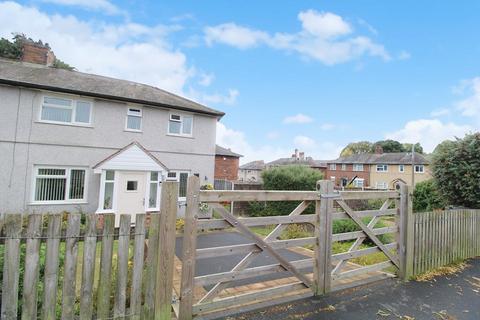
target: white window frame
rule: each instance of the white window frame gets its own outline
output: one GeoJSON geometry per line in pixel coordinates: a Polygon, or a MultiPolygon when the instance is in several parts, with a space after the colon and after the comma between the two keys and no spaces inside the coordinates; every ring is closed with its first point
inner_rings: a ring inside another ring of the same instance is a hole
{"type": "Polygon", "coordinates": [[[160,211],[160,197],[162,185],[162,173],[164,172],[158,171],[149,171],[148,174],[147,185],[145,199],[146,199],[145,203],[146,209],[145,207],[146,212],[160,211]],[[158,187],[157,186],[156,203],[156,207],[152,208],[149,207],[149,201],[151,184],[155,183],[153,182],[156,182],[158,187]],[[158,180],[156,181],[151,180],[151,176],[152,172],[157,172],[158,174],[158,180]]]}
{"type": "Polygon", "coordinates": [[[421,174],[425,173],[425,169],[424,165],[415,165],[414,168],[414,172],[417,173],[421,174]],[[421,171],[417,171],[417,168],[421,168],[421,171]]]}
{"type": "Polygon", "coordinates": [[[386,164],[377,164],[376,167],[376,172],[388,172],[388,165],[386,164]],[[383,169],[379,170],[380,166],[383,169]]]}
{"type": "Polygon", "coordinates": [[[388,189],[388,183],[384,182],[380,181],[382,182],[378,182],[377,180],[376,185],[376,189],[383,189],[381,190],[386,189],[384,190],[388,189]]]}
{"type": "Polygon", "coordinates": [[[329,170],[334,171],[336,171],[336,164],[335,163],[331,163],[329,166],[329,170]]]}
{"type": "Polygon", "coordinates": [[[167,135],[185,137],[193,137],[194,123],[194,115],[192,114],[180,113],[174,112],[170,112],[169,114],[168,125],[168,129],[167,135]],[[183,133],[184,120],[182,119],[185,117],[191,117],[192,119],[191,131],[190,134],[187,134],[183,133]],[[170,122],[172,121],[180,123],[180,133],[172,133],[170,130],[170,122]],[[178,116],[181,118],[179,119],[172,119],[172,116],[178,116]]]}
{"type": "Polygon", "coordinates": [[[112,213],[116,212],[116,207],[117,197],[116,195],[117,189],[119,182],[119,176],[118,171],[114,170],[106,169],[108,170],[102,170],[101,174],[99,204],[99,206],[96,212],[97,213],[112,213]],[[112,208],[108,209],[104,209],[105,193],[105,186],[106,182],[113,183],[113,189],[112,194],[113,198],[112,203],[112,208]],[[112,180],[106,180],[106,172],[109,171],[113,171],[114,173],[114,179],[112,180]]]}
{"type": "Polygon", "coordinates": [[[363,172],[364,170],[364,165],[362,164],[353,164],[353,166],[352,170],[356,172],[363,172]],[[359,169],[360,168],[362,169],[359,169]]]}
{"type": "MultiPolygon", "coordinates": [[[[167,173],[166,177],[166,181],[175,181],[180,182],[180,174],[182,173],[187,173],[189,178],[191,174],[190,171],[184,170],[171,170],[167,173]],[[169,172],[170,173],[174,173],[176,174],[175,178],[171,177],[168,177],[169,172]]],[[[179,195],[179,201],[186,201],[186,197],[180,197],[179,195]]]]}
{"type": "Polygon", "coordinates": [[[366,179],[362,178],[357,178],[353,181],[355,182],[353,183],[355,187],[360,188],[364,188],[364,180],[366,179]],[[360,182],[362,183],[359,183],[360,182]]]}
{"type": "Polygon", "coordinates": [[[341,170],[344,171],[346,171],[347,167],[347,165],[346,164],[342,164],[341,166],[341,170]]]}
{"type": "Polygon", "coordinates": [[[128,107],[127,105],[127,113],[125,119],[125,131],[136,132],[142,132],[143,130],[143,108],[129,105],[128,107]],[[128,120],[129,116],[136,117],[140,118],[140,129],[134,129],[128,128],[128,120]],[[129,110],[132,109],[139,110],[139,114],[137,113],[133,113],[129,110]]]}
{"type": "Polygon", "coordinates": [[[405,171],[405,166],[402,164],[401,163],[398,167],[398,171],[401,173],[404,173],[405,171]]]}
{"type": "Polygon", "coordinates": [[[88,203],[88,167],[66,166],[38,165],[34,165],[33,170],[32,178],[31,203],[33,205],[43,205],[66,204],[83,204],[88,203]],[[65,188],[65,200],[54,200],[50,201],[40,200],[35,200],[36,186],[37,181],[39,169],[56,169],[65,170],[66,185],[65,188]],[[84,190],[83,199],[68,199],[70,193],[71,171],[74,170],[85,170],[84,190]]]}
{"type": "Polygon", "coordinates": [[[71,97],[52,94],[45,94],[41,96],[40,105],[38,115],[38,122],[52,124],[56,124],[72,126],[92,127],[93,113],[94,104],[93,100],[89,99],[79,98],[73,98],[71,97]],[[42,113],[44,105],[49,106],[56,108],[60,108],[72,110],[72,114],[70,122],[47,120],[42,119],[42,113]],[[90,105],[89,123],[81,122],[75,122],[76,114],[76,110],[77,102],[82,102],[91,104],[90,105]],[[71,101],[71,106],[64,106],[52,104],[45,103],[45,98],[49,98],[69,100],[71,101]]]}
{"type": "Polygon", "coordinates": [[[334,176],[330,176],[330,181],[336,182],[336,177],[334,176]]]}

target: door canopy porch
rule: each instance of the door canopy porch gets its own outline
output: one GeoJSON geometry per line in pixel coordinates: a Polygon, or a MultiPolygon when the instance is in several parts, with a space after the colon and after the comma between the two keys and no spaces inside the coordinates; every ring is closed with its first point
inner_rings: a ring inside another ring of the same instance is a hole
{"type": "Polygon", "coordinates": [[[100,173],[104,170],[114,170],[137,171],[154,171],[167,172],[169,169],[139,143],[135,141],[111,155],[100,162],[93,167],[95,173],[100,173]]]}

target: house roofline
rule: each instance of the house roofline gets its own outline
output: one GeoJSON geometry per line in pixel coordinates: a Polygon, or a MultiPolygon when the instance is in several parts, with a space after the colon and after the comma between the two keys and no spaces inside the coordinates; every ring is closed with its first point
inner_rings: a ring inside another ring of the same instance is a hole
{"type": "Polygon", "coordinates": [[[226,114],[223,112],[211,112],[189,108],[181,107],[173,105],[145,100],[138,99],[134,99],[125,97],[108,95],[78,90],[69,89],[43,85],[26,82],[17,81],[2,79],[0,79],[0,84],[15,86],[19,86],[29,88],[52,91],[56,92],[79,95],[86,96],[108,100],[112,100],[130,103],[141,104],[143,105],[159,107],[184,111],[191,112],[213,116],[217,117],[218,119],[222,118],[226,114]]]}

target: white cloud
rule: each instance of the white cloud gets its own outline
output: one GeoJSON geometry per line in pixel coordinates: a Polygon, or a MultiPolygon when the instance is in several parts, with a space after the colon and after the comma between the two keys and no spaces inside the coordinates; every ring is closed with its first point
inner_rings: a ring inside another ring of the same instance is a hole
{"type": "Polygon", "coordinates": [[[437,119],[420,119],[407,122],[403,128],[395,132],[389,133],[384,137],[387,139],[392,139],[397,140],[403,143],[415,143],[420,142],[426,152],[432,152],[436,145],[445,140],[454,138],[455,137],[462,137],[467,133],[474,129],[468,125],[460,125],[453,123],[444,123],[437,119]]]}
{"type": "Polygon", "coordinates": [[[35,8],[25,6],[12,2],[0,2],[0,36],[9,38],[13,32],[25,33],[34,39],[41,39],[50,44],[57,57],[74,66],[80,71],[89,72],[148,84],[181,94],[185,84],[194,74],[194,69],[188,66],[185,54],[172,48],[165,38],[175,27],[159,25],[151,27],[129,22],[118,24],[89,21],[84,21],[70,15],[65,16],[56,14],[49,15],[35,8]]]}
{"type": "Polygon", "coordinates": [[[303,11],[298,14],[298,19],[301,21],[303,29],[307,32],[315,36],[326,39],[348,34],[352,32],[352,28],[343,18],[335,14],[328,12],[325,13],[323,12],[320,13],[314,10],[306,10],[308,11],[303,11]]]}
{"type": "Polygon", "coordinates": [[[316,145],[316,144],[315,140],[309,137],[301,135],[297,135],[299,136],[295,136],[293,141],[295,146],[301,148],[306,148],[310,149],[315,147],[316,145]]]}
{"type": "Polygon", "coordinates": [[[311,156],[315,159],[332,159],[338,157],[342,147],[330,142],[323,142],[319,143],[308,137],[304,136],[298,136],[294,138],[293,145],[290,147],[278,147],[270,145],[253,146],[248,142],[244,132],[228,128],[222,123],[218,121],[217,125],[216,140],[219,145],[232,149],[232,151],[237,152],[245,156],[240,159],[241,163],[245,163],[256,160],[272,161],[279,158],[290,157],[294,150],[295,146],[300,147],[306,152],[306,156],[311,156]],[[296,139],[301,144],[295,144],[296,139]]]}
{"type": "Polygon", "coordinates": [[[203,73],[200,75],[200,79],[198,83],[202,86],[208,87],[209,86],[210,86],[213,81],[215,77],[215,75],[211,73],[203,73]]]}
{"type": "Polygon", "coordinates": [[[107,0],[42,0],[42,2],[52,3],[61,5],[72,6],[76,6],[92,10],[102,11],[108,14],[118,14],[123,13],[119,8],[107,0]]]}
{"type": "Polygon", "coordinates": [[[235,89],[229,89],[227,94],[226,95],[218,94],[203,94],[201,98],[201,100],[205,102],[206,103],[223,104],[228,105],[232,105],[236,103],[237,98],[239,94],[239,91],[235,89]]]}
{"type": "Polygon", "coordinates": [[[457,102],[456,107],[461,111],[462,115],[470,117],[472,116],[480,119],[480,77],[476,77],[469,80],[465,80],[461,82],[460,86],[457,87],[456,90],[459,94],[466,93],[467,95],[464,99],[457,102]]]}
{"type": "Polygon", "coordinates": [[[284,118],[283,122],[286,124],[299,124],[310,123],[314,121],[314,119],[308,116],[301,113],[300,113],[293,116],[291,116],[284,118]]]}
{"type": "Polygon", "coordinates": [[[268,40],[268,34],[264,32],[252,29],[246,27],[240,26],[234,23],[224,23],[226,24],[221,24],[214,27],[206,27],[204,30],[205,35],[205,39],[208,45],[212,45],[214,42],[217,42],[229,45],[234,46],[241,49],[245,49],[253,47],[257,45],[261,42],[268,40]]]}
{"type": "Polygon", "coordinates": [[[430,115],[435,118],[445,116],[450,114],[451,113],[450,109],[446,108],[441,108],[443,109],[438,109],[431,112],[430,115]]]}
{"type": "Polygon", "coordinates": [[[387,61],[392,59],[382,44],[376,43],[366,36],[352,36],[353,28],[340,16],[327,12],[318,12],[313,10],[299,12],[298,17],[302,25],[301,31],[294,33],[280,33],[270,34],[264,31],[253,29],[233,23],[227,23],[208,27],[204,29],[206,44],[211,45],[216,42],[225,44],[242,49],[251,48],[263,44],[275,49],[290,52],[296,52],[304,57],[317,60],[327,65],[332,65],[352,60],[365,55],[375,56],[387,61]]]}

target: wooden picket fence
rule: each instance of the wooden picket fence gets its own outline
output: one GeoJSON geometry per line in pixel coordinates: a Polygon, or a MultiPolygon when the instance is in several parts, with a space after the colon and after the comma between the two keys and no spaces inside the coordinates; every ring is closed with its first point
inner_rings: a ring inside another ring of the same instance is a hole
{"type": "Polygon", "coordinates": [[[413,274],[417,275],[459,260],[480,256],[480,210],[464,209],[419,213],[414,213],[414,243],[413,274]]]}
{"type": "Polygon", "coordinates": [[[161,213],[137,214],[135,218],[135,226],[131,228],[131,215],[120,215],[120,228],[114,229],[115,214],[98,215],[94,214],[51,214],[47,215],[31,214],[26,217],[16,214],[4,214],[0,220],[0,229],[2,236],[0,261],[3,265],[3,272],[1,278],[1,319],[116,319],[170,319],[172,298],[175,237],[175,225],[177,210],[178,182],[165,182],[162,187],[162,206],[161,213]]]}

